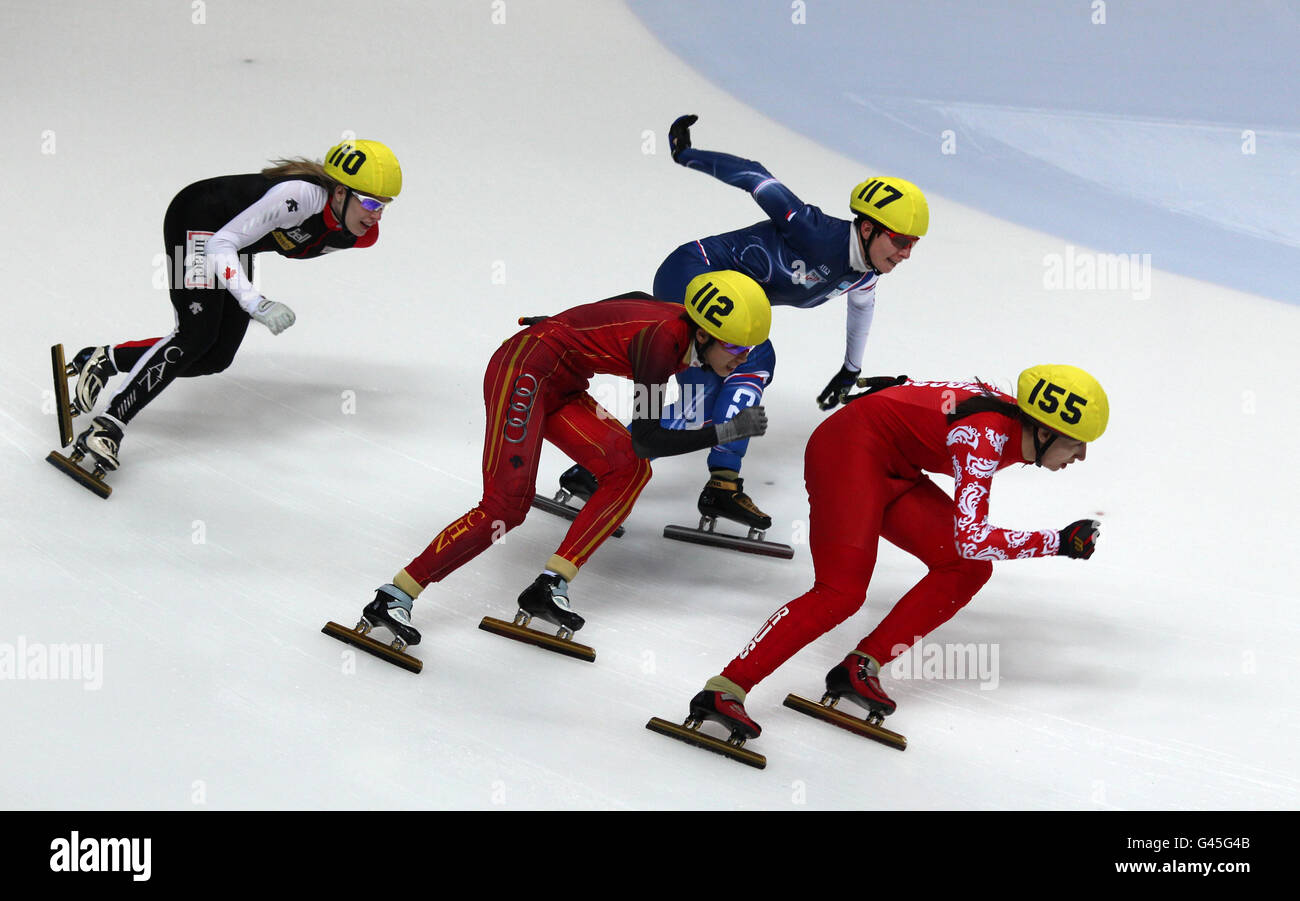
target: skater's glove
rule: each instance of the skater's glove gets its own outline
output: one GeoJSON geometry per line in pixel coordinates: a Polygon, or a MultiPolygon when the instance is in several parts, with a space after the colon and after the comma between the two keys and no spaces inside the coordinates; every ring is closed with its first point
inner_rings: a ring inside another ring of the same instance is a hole
{"type": "Polygon", "coordinates": [[[857,399],[887,388],[902,385],[908,381],[908,375],[899,375],[901,376],[889,377],[881,376],[875,377],[857,378],[856,386],[867,389],[854,394],[846,394],[843,399],[846,404],[857,399]]]}
{"type": "Polygon", "coordinates": [[[1083,519],[1075,522],[1060,531],[1060,543],[1058,554],[1064,556],[1077,559],[1087,559],[1091,557],[1095,549],[1096,542],[1099,536],[1101,523],[1097,520],[1083,519]]]}
{"type": "Polygon", "coordinates": [[[679,156],[682,151],[691,147],[690,128],[699,118],[695,115],[685,115],[676,119],[669,128],[669,136],[670,150],[673,160],[679,162],[679,156]]]}
{"type": "Polygon", "coordinates": [[[717,444],[724,445],[740,439],[764,435],[767,429],[767,419],[764,407],[760,405],[746,408],[728,421],[716,426],[717,444]]]}
{"type": "Polygon", "coordinates": [[[273,335],[277,335],[294,324],[296,317],[292,310],[286,305],[279,302],[263,299],[250,315],[253,319],[266,326],[273,335]]]}
{"type": "Polygon", "coordinates": [[[832,409],[844,401],[849,391],[854,385],[860,372],[852,370],[844,365],[839,372],[832,378],[823,391],[817,396],[817,401],[821,410],[828,410],[832,409]]]}

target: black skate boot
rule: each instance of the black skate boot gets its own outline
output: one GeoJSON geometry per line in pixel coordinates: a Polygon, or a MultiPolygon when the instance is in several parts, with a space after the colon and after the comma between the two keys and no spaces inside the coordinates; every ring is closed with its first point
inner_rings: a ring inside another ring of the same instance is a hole
{"type": "Polygon", "coordinates": [[[74,394],[77,408],[81,413],[90,413],[107,381],[119,372],[112,361],[109,346],[83,348],[73,359],[71,366],[78,376],[74,394]]]}
{"type": "Polygon", "coordinates": [[[91,427],[84,432],[76,439],[75,450],[84,455],[90,455],[99,467],[106,471],[115,471],[119,465],[118,454],[123,435],[122,429],[113,421],[104,416],[93,418],[91,427]]]}
{"type": "Polygon", "coordinates": [[[558,477],[561,490],[570,496],[575,496],[587,502],[597,489],[597,481],[593,474],[580,465],[575,465],[558,477]]]}
{"type": "Polygon", "coordinates": [[[709,518],[723,518],[743,524],[753,531],[762,533],[771,527],[772,519],[762,512],[743,491],[743,479],[728,473],[714,471],[713,476],[701,492],[697,506],[702,516],[709,518]]]}
{"type": "Polygon", "coordinates": [[[867,710],[870,714],[880,717],[888,716],[896,710],[896,703],[882,690],[878,676],[879,671],[875,662],[869,658],[852,652],[826,675],[826,696],[836,699],[843,697],[849,699],[867,710]]]}
{"type": "Polygon", "coordinates": [[[397,648],[420,644],[421,635],[411,624],[411,615],[413,600],[408,594],[390,583],[377,588],[375,599],[364,608],[361,619],[368,627],[366,631],[381,626],[390,630],[402,646],[397,648]]]}
{"type": "Polygon", "coordinates": [[[706,689],[698,693],[690,702],[690,719],[699,722],[707,720],[719,723],[730,731],[733,738],[752,739],[761,734],[761,727],[749,717],[741,701],[736,695],[726,692],[706,689]]]}
{"type": "Polygon", "coordinates": [[[560,627],[571,634],[581,629],[585,623],[584,618],[573,612],[570,607],[567,595],[568,584],[562,577],[543,573],[537,577],[533,583],[521,593],[518,599],[519,609],[531,617],[536,617],[560,627]]]}

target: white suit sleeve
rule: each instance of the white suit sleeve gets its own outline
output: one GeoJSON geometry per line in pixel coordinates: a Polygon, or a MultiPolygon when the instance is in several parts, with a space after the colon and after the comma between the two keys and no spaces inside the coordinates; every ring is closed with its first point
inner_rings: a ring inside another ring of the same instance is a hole
{"type": "Polygon", "coordinates": [[[245,311],[251,314],[263,298],[248,279],[239,261],[239,250],[254,244],[275,229],[293,228],[323,209],[329,194],[315,183],[293,180],[276,184],[260,199],[234,217],[208,240],[205,251],[207,275],[218,285],[226,288],[245,311]]]}
{"type": "Polygon", "coordinates": [[[875,302],[875,282],[865,289],[857,289],[847,292],[847,303],[846,351],[844,365],[851,370],[859,372],[862,368],[862,359],[867,339],[873,319],[875,302]]]}

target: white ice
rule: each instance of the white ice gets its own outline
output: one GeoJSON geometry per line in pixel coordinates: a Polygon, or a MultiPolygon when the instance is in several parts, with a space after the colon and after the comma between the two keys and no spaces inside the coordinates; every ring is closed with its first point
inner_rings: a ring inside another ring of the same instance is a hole
{"type": "MultiPolygon", "coordinates": [[[[697,144],[760,159],[809,201],[841,215],[848,188],[874,170],[872,157],[845,158],[744,105],[685,66],[619,3],[437,3],[349,4],[131,3],[119,14],[96,2],[5,5],[3,23],[6,141],[0,267],[6,278],[0,357],[0,613],[1,805],[7,808],[938,809],[1294,809],[1300,800],[1295,525],[1297,307],[1153,269],[1148,290],[1049,287],[1050,261],[1086,257],[1093,248],[1002,220],[931,191],[933,228],[905,266],[883,279],[865,367],[873,373],[1011,381],[1025,365],[1068,361],[1092,370],[1109,389],[1112,423],[1084,463],[1058,475],[1027,467],[1000,474],[993,501],[997,525],[1042,529],[1097,515],[1105,527],[1094,559],[1006,562],[969,606],[926,643],[997,651],[996,680],[892,672],[903,754],[782,708],[787,691],[816,696],[824,674],[922,574],[919,562],[886,544],[864,610],[793,658],[749,695],[769,767],[762,773],[646,731],[648,717],[683,718],[688,698],[744,645],[772,611],[811,586],[801,451],[823,414],[812,403],[842,354],[844,305],[775,312],[778,376],[766,399],[772,428],[745,460],[746,487],[797,550],[790,562],[682,545],[659,536],[665,523],[692,523],[704,455],[661,460],[621,539],[604,545],[572,586],[597,662],[582,663],[478,631],[481,616],[506,617],[566,528],[542,512],[418,600],[424,672],[416,677],[319,634],[326,619],[351,624],[374,591],[480,497],[483,366],[517,319],[640,288],[677,243],[755,221],[759,213],[745,194],[671,164],[664,134],[675,115],[698,112],[697,144]],[[255,323],[227,373],[178,382],[131,423],[109,501],[99,500],[43,462],[56,437],[47,351],[165,334],[174,322],[158,260],[163,210],[179,187],[207,176],[255,170],[276,155],[320,155],[346,132],[391,144],[407,179],[374,248],[305,263],[260,257],[262,289],[296,309],[298,324],[277,338],[255,323]],[[95,678],[41,678],[30,657],[63,645],[87,646],[95,678]]],[[[1160,136],[1165,154],[1194,153],[1205,132],[1191,121],[1160,136]]],[[[539,487],[549,491],[566,460],[548,447],[539,487]]]]}

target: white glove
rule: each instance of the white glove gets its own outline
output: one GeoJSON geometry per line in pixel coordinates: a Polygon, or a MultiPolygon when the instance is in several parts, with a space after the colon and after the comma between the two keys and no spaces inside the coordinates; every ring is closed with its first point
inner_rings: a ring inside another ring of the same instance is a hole
{"type": "Polygon", "coordinates": [[[251,318],[266,326],[273,335],[277,335],[295,323],[296,317],[292,310],[285,304],[264,298],[250,314],[251,318]]]}

